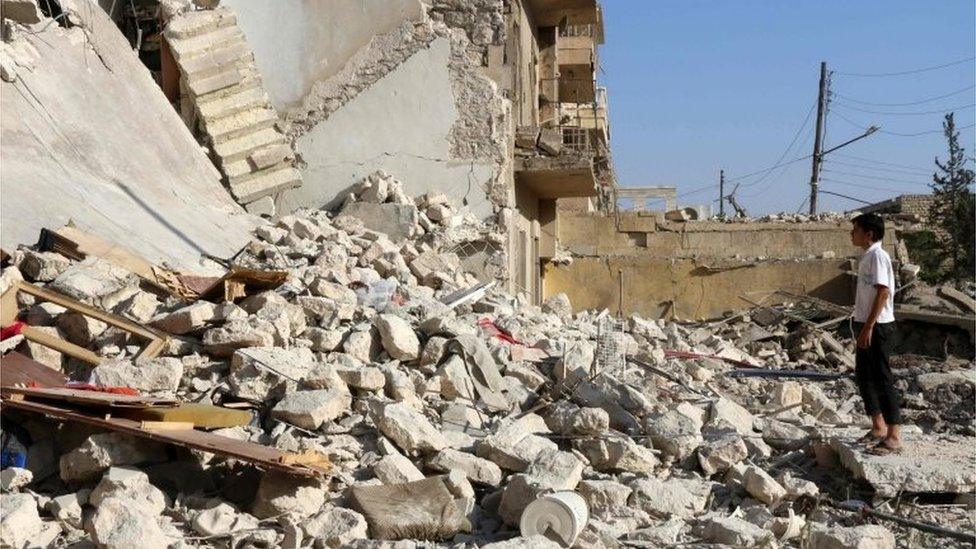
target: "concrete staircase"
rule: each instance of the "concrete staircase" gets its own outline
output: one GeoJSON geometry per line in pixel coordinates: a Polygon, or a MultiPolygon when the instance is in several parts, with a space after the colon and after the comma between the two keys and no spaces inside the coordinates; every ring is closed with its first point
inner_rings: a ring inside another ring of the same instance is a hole
{"type": "Polygon", "coordinates": [[[302,185],[301,173],[292,166],[293,152],[286,138],[275,126],[278,118],[271,105],[254,62],[254,57],[232,11],[225,7],[212,10],[192,11],[173,18],[168,24],[164,34],[178,64],[184,81],[183,89],[188,93],[197,113],[201,129],[225,178],[225,183],[236,200],[253,213],[273,213],[272,196],[279,192],[302,185]]]}

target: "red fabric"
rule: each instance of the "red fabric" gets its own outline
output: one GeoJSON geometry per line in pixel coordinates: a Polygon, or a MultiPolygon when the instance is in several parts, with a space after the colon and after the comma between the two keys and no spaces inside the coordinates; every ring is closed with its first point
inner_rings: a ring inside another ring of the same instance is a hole
{"type": "Polygon", "coordinates": [[[66,387],[71,389],[92,391],[131,396],[138,396],[141,394],[137,390],[127,387],[103,386],[95,385],[83,382],[72,382],[67,382],[66,387]]]}
{"type": "Polygon", "coordinates": [[[517,345],[525,345],[524,343],[515,338],[510,334],[504,331],[500,328],[489,318],[482,318],[476,323],[479,327],[488,332],[489,336],[493,336],[507,343],[517,345]]]}
{"type": "Polygon", "coordinates": [[[16,321],[8,326],[0,329],[0,340],[5,340],[11,337],[21,334],[23,329],[26,325],[26,323],[21,321],[16,321]]]}

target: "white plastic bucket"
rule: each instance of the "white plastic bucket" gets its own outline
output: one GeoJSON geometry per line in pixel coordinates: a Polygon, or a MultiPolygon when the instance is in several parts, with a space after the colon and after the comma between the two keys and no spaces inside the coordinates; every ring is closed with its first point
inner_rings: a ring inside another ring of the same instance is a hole
{"type": "Polygon", "coordinates": [[[528,505],[522,515],[520,521],[520,530],[523,537],[535,535],[542,535],[559,543],[565,547],[571,547],[579,535],[585,528],[589,518],[589,508],[584,498],[574,491],[559,491],[542,496],[528,505]]]}

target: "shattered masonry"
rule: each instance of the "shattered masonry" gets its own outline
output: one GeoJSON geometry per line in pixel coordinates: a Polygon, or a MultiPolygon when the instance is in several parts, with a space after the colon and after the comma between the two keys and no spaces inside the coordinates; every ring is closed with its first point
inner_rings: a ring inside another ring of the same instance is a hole
{"type": "Polygon", "coordinates": [[[268,75],[310,76],[273,55],[322,39],[268,13],[300,14],[313,3],[169,0],[132,7],[146,33],[125,35],[125,11],[107,14],[88,0],[49,0],[67,13],[56,21],[33,0],[0,0],[6,25],[0,51],[4,252],[0,283],[0,395],[4,463],[0,473],[0,545],[7,547],[478,547],[487,549],[690,545],[835,548],[949,547],[972,540],[976,494],[976,374],[973,370],[974,288],[923,285],[897,230],[887,245],[900,265],[898,316],[904,336],[892,362],[904,407],[906,450],[895,457],[870,454],[853,372],[849,326],[847,216],[778,217],[730,222],[698,220],[696,210],[617,212],[604,90],[595,84],[603,15],[597,2],[525,0],[327,0],[354,9],[310,20],[367,25],[384,13],[384,35],[356,34],[363,43],[307,83],[311,91],[289,104],[268,75]],[[898,518],[940,526],[925,533],[898,518]]]}

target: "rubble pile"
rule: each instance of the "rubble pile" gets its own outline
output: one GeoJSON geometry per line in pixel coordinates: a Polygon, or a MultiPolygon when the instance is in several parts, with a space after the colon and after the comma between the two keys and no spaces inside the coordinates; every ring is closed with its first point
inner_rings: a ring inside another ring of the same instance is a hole
{"type": "MultiPolygon", "coordinates": [[[[172,335],[159,358],[134,360],[140,348],[127,333],[21,293],[18,304],[26,323],[94,351],[104,360],[95,367],[16,335],[3,343],[75,379],[178,400],[250,409],[251,422],[215,432],[293,453],[326,455],[333,469],[321,479],[257,470],[241,461],[86,428],[66,429],[27,414],[23,425],[34,445],[27,467],[2,470],[2,545],[14,547],[67,546],[88,538],[99,547],[415,547],[429,540],[451,546],[507,548],[652,546],[705,542],[726,545],[893,548],[909,531],[890,524],[874,524],[816,501],[843,494],[836,473],[816,466],[839,458],[832,439],[837,430],[863,423],[852,378],[811,381],[737,375],[753,371],[851,373],[843,351],[851,342],[811,328],[803,303],[761,308],[711,324],[689,325],[639,318],[616,319],[606,311],[575,313],[565,295],[554,296],[539,307],[504,293],[464,269],[458,243],[491,240],[496,231],[454,208],[443,196],[406,197],[394,178],[377,172],[352,191],[339,212],[305,211],[268,222],[255,231],[256,238],[232,261],[239,267],[288,272],[281,286],[220,303],[161,297],[142,288],[138,277],[96,256],[77,262],[53,252],[18,249],[0,278],[4,289],[21,278],[172,335]],[[529,505],[568,490],[582,496],[584,521],[550,528],[548,536],[519,537],[529,505]]],[[[949,434],[973,434],[973,418],[960,411],[972,398],[973,379],[962,369],[917,382],[930,393],[960,391],[961,403],[948,413],[949,434]]],[[[941,515],[942,524],[974,525],[962,507],[941,515]]],[[[943,539],[915,532],[912,539],[937,546],[943,539]]],[[[975,486],[957,481],[970,496],[975,486]]]]}

